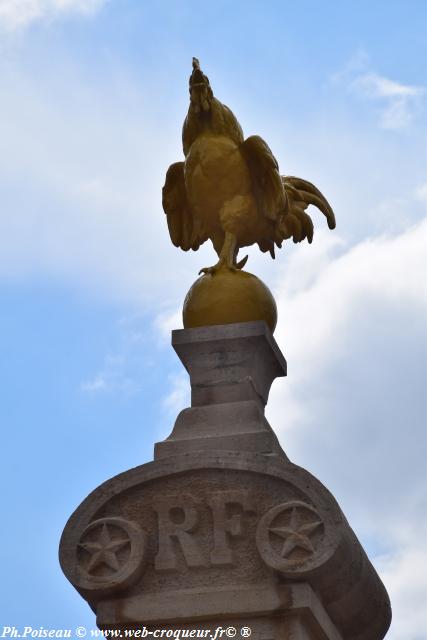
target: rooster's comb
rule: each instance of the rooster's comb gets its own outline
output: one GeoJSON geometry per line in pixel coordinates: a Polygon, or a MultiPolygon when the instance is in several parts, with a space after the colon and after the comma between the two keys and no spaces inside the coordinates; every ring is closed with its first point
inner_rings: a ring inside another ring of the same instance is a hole
{"type": "Polygon", "coordinates": [[[200,63],[197,58],[193,57],[192,64],[193,70],[189,80],[190,89],[195,86],[203,84],[209,86],[209,80],[207,76],[203,74],[202,70],[200,68],[200,63]]]}

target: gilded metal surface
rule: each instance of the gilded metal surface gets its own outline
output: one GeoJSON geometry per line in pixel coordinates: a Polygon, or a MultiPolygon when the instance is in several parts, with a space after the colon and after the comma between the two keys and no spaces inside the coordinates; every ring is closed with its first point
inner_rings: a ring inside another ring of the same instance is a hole
{"type": "Polygon", "coordinates": [[[223,267],[214,273],[208,273],[203,275],[193,284],[186,297],[183,309],[183,323],[185,328],[264,320],[273,333],[277,322],[277,308],[273,295],[264,283],[254,275],[244,271],[230,269],[223,267]]]}
{"type": "MultiPolygon", "coordinates": [[[[163,194],[163,204],[172,243],[184,250],[197,250],[201,244],[210,239],[218,256],[218,261],[215,265],[201,269],[200,273],[214,275],[220,271],[237,272],[246,264],[247,256],[238,262],[237,256],[240,248],[257,243],[262,252],[268,252],[275,258],[275,247],[281,247],[284,240],[291,239],[296,243],[307,239],[311,244],[313,236],[313,223],[306,210],[309,205],[314,205],[324,214],[330,229],[335,227],[334,213],[326,199],[314,185],[299,178],[280,175],[278,164],[271,150],[262,138],[253,135],[245,140],[240,125],[231,110],[214,97],[208,78],[200,69],[199,61],[195,57],[189,83],[190,104],[183,128],[183,148],[185,160],[171,165],[167,171],[163,194]]],[[[223,274],[220,279],[213,280],[206,286],[197,285],[184,313],[188,327],[199,326],[198,321],[194,325],[193,319],[203,315],[203,322],[210,325],[215,323],[211,315],[218,315],[213,303],[208,312],[203,295],[207,289],[213,296],[214,284],[231,288],[224,299],[231,305],[234,280],[223,274]],[[203,293],[200,298],[195,297],[196,290],[203,293]],[[198,308],[199,303],[204,305],[204,311],[198,308]]],[[[268,293],[259,296],[260,310],[254,317],[251,296],[242,296],[239,288],[239,304],[248,306],[237,315],[253,320],[263,318],[272,324],[272,311],[268,293]]],[[[245,281],[251,287],[253,283],[250,278],[245,281]]],[[[230,318],[227,322],[242,321],[230,318]]]]}

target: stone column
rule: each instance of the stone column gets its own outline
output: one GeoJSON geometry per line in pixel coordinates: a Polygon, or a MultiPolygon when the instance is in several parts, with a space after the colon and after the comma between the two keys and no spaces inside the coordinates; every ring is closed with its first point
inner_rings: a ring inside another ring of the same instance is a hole
{"type": "Polygon", "coordinates": [[[276,377],[286,376],[286,362],[267,325],[263,321],[242,323],[172,331],[172,345],[190,376],[191,392],[191,407],[182,411],[177,418],[172,434],[164,441],[155,445],[155,459],[192,451],[226,450],[231,451],[248,451],[285,456],[263,413],[272,383],[276,377]]]}
{"type": "Polygon", "coordinates": [[[207,630],[217,637],[250,637],[256,640],[382,640],[389,626],[391,617],[389,599],[384,587],[333,496],[316,478],[287,459],[263,413],[273,379],[286,375],[286,362],[265,322],[252,322],[173,331],[173,346],[191,377],[192,405],[180,413],[169,438],[155,445],[155,460],[113,478],[94,491],[73,514],[65,527],[60,546],[60,561],[65,574],[94,611],[100,629],[140,630],[172,632],[184,629],[190,638],[207,630]]]}

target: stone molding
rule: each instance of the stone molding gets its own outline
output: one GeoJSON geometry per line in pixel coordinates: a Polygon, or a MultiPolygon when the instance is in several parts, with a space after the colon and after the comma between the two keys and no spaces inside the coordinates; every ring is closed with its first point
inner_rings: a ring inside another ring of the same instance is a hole
{"type": "Polygon", "coordinates": [[[153,625],[163,628],[207,628],[227,622],[236,627],[251,623],[253,640],[278,640],[285,637],[301,640],[383,640],[392,616],[387,592],[333,496],[314,476],[288,460],[263,413],[273,379],[286,375],[286,362],[265,322],[252,322],[174,331],[172,343],[190,376],[193,403],[179,414],[169,438],[155,445],[155,460],[125,472],[104,483],[84,500],[65,526],[60,545],[60,562],[65,575],[97,614],[99,628],[131,628],[153,625]]]}
{"type": "Polygon", "coordinates": [[[183,509],[184,516],[171,529],[173,520],[165,510],[161,518],[153,518],[154,526],[150,531],[145,521],[135,522],[150,540],[144,562],[148,573],[136,573],[132,584],[128,583],[124,596],[120,596],[121,586],[116,590],[122,611],[128,610],[128,603],[151,593],[150,598],[163,598],[161,590],[156,590],[163,579],[153,575],[166,571],[169,581],[175,581],[178,590],[205,589],[208,584],[215,585],[219,570],[230,578],[223,588],[242,589],[253,568],[268,585],[289,584],[298,581],[306,582],[318,595],[329,617],[344,639],[373,640],[382,637],[389,623],[390,614],[388,597],[375,571],[333,497],[318,480],[296,465],[261,455],[219,451],[210,453],[202,452],[156,461],[128,471],[103,484],[85,500],[67,524],[61,542],[60,555],[62,568],[69,579],[96,611],[105,609],[105,600],[111,601],[114,584],[105,585],[105,593],[83,587],[76,569],[76,552],[88,527],[102,518],[118,517],[117,510],[122,510],[120,517],[127,519],[130,512],[137,518],[144,518],[144,510],[159,512],[159,498],[170,500],[169,509],[183,509]],[[218,566],[211,556],[216,544],[207,505],[212,507],[212,495],[209,488],[208,474],[213,474],[212,486],[226,485],[225,491],[243,492],[241,497],[231,499],[241,501],[237,514],[218,516],[227,545],[218,543],[220,552],[235,547],[242,532],[232,526],[245,522],[247,533],[242,552],[231,564],[226,561],[218,566]],[[306,535],[313,550],[291,549],[292,557],[284,557],[281,565],[278,561],[278,547],[283,541],[280,535],[275,539],[275,549],[268,550],[267,534],[270,527],[290,529],[290,536],[306,535]],[[173,565],[164,560],[155,568],[161,535],[175,539],[169,542],[178,552],[178,561],[173,565]],[[252,520],[243,516],[256,502],[259,506],[253,516],[253,526],[247,529],[252,520]],[[142,506],[144,492],[155,492],[146,507],[142,506]],[[162,532],[155,529],[163,519],[167,526],[162,532]],[[292,510],[301,513],[292,523],[292,510]],[[235,487],[230,490],[230,477],[234,477],[235,487]],[[183,538],[176,547],[175,541],[181,534],[183,538]],[[205,495],[199,490],[200,486],[207,487],[205,495]],[[276,522],[277,517],[284,517],[284,522],[276,522]],[[355,627],[360,635],[353,635],[355,627]]]}
{"type": "Polygon", "coordinates": [[[299,617],[311,629],[310,638],[328,638],[328,640],[343,640],[341,635],[329,617],[319,599],[307,583],[295,583],[286,585],[252,587],[239,589],[222,588],[183,590],[162,593],[160,597],[144,594],[125,600],[108,600],[99,604],[97,620],[100,628],[111,629],[122,626],[124,621],[128,627],[139,625],[142,617],[146,626],[181,624],[184,619],[186,624],[197,623],[207,619],[212,626],[220,619],[223,625],[236,624],[235,618],[245,620],[247,625],[251,625],[251,619],[268,616],[281,617],[282,619],[299,617]]]}
{"type": "Polygon", "coordinates": [[[190,376],[191,392],[191,407],[181,411],[177,418],[172,432],[168,438],[155,445],[155,460],[192,451],[227,450],[258,452],[286,457],[272,429],[264,415],[264,407],[267,401],[271,385],[276,377],[286,376],[287,367],[285,359],[265,322],[251,322],[172,331],[172,344],[190,376]]]}

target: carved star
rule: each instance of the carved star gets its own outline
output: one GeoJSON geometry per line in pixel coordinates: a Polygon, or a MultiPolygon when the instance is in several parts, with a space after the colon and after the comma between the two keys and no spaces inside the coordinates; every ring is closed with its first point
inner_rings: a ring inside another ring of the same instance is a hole
{"type": "Polygon", "coordinates": [[[310,523],[301,524],[299,516],[295,506],[292,510],[289,526],[282,527],[270,528],[271,531],[285,540],[281,553],[282,557],[285,558],[297,547],[301,548],[313,554],[314,549],[309,536],[318,528],[322,523],[321,521],[317,521],[310,523]]]}
{"type": "Polygon", "coordinates": [[[100,565],[103,564],[117,572],[120,567],[116,554],[119,549],[130,542],[129,538],[125,539],[111,539],[106,523],[104,523],[99,536],[98,542],[93,542],[79,543],[79,546],[91,554],[91,557],[87,567],[88,574],[100,565]]]}

